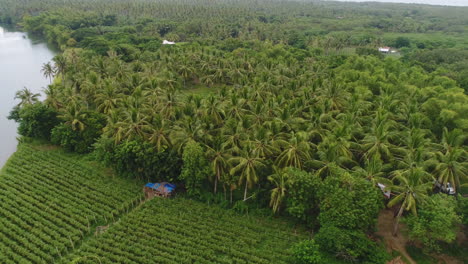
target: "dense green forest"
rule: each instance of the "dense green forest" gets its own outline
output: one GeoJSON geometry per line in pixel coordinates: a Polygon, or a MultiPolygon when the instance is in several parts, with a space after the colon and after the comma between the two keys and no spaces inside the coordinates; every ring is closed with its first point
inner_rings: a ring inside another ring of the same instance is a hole
{"type": "Polygon", "coordinates": [[[26,31],[42,38],[62,52],[41,70],[52,81],[45,91],[47,97],[43,103],[26,89],[16,93],[21,102],[9,116],[18,122],[20,135],[47,140],[72,152],[87,153],[123,176],[144,181],[172,181],[185,190],[188,197],[241,211],[256,210],[289,218],[314,230],[314,239],[301,242],[292,248],[297,263],[331,263],[331,258],[337,261],[364,263],[383,263],[392,257],[374,235],[378,214],[386,207],[394,211],[394,235],[401,235],[399,222],[405,222],[404,235],[430,255],[467,245],[456,241],[457,235],[466,231],[468,200],[464,197],[468,175],[467,139],[468,127],[468,8],[386,4],[359,4],[312,1],[207,1],[203,0],[149,1],[61,0],[33,1],[0,0],[0,21],[19,25],[26,31]],[[390,46],[398,52],[383,55],[377,49],[383,46],[390,46]],[[392,193],[386,199],[379,186],[392,193]],[[175,41],[176,45],[162,45],[163,40],[175,41]]]}

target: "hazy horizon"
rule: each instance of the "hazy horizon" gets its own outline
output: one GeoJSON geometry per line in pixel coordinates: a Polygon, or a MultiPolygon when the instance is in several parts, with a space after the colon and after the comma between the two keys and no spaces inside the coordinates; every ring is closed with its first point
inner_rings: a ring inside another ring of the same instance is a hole
{"type": "Polygon", "coordinates": [[[352,2],[379,2],[400,3],[408,3],[425,4],[435,5],[456,6],[468,6],[468,0],[335,0],[333,1],[352,2]]]}

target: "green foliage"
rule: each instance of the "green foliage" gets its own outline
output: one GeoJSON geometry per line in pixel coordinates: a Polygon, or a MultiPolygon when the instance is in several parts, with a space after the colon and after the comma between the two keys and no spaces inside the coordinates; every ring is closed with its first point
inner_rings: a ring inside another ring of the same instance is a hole
{"type": "Polygon", "coordinates": [[[322,264],[324,261],[322,254],[319,249],[318,245],[316,244],[314,240],[304,240],[294,245],[291,250],[294,258],[294,263],[297,264],[322,264]]]}
{"type": "Polygon", "coordinates": [[[190,141],[185,145],[182,157],[183,164],[181,173],[179,179],[183,181],[187,190],[189,195],[194,196],[199,196],[203,187],[203,183],[208,177],[212,173],[208,162],[204,154],[204,151],[198,142],[190,141]]]}
{"type": "MultiPolygon", "coordinates": [[[[140,263],[164,263],[168,262],[181,263],[249,263],[256,264],[267,263],[284,264],[289,263],[291,256],[289,249],[291,245],[305,239],[306,235],[301,230],[295,235],[291,235],[293,229],[282,221],[275,219],[268,219],[246,215],[242,216],[214,205],[210,205],[183,198],[173,199],[155,199],[148,201],[120,220],[118,224],[113,225],[103,234],[85,241],[79,250],[73,251],[57,263],[68,263],[72,260],[81,257],[93,255],[97,250],[102,263],[116,262],[123,263],[133,262],[140,263]]],[[[98,263],[98,260],[84,259],[82,263],[98,263]]]]}
{"type": "Polygon", "coordinates": [[[462,222],[464,225],[468,226],[468,198],[459,196],[458,198],[457,196],[458,205],[457,209],[457,213],[461,216],[462,222]]]}
{"type": "Polygon", "coordinates": [[[390,257],[389,255],[383,247],[370,240],[362,231],[345,229],[339,228],[325,223],[320,229],[315,238],[316,243],[317,243],[322,251],[346,262],[369,263],[385,263],[390,257]]]}
{"type": "Polygon", "coordinates": [[[86,118],[83,120],[84,126],[84,130],[75,129],[70,125],[63,123],[58,125],[52,129],[51,134],[51,142],[55,144],[59,145],[63,147],[69,151],[73,151],[79,153],[86,153],[92,151],[92,146],[99,137],[101,136],[103,127],[105,126],[105,120],[101,114],[92,112],[86,114],[86,118]]]}
{"type": "Polygon", "coordinates": [[[97,142],[95,146],[95,157],[101,160],[107,165],[115,169],[118,174],[130,177],[152,181],[174,181],[177,177],[179,173],[180,162],[177,156],[171,149],[165,149],[158,152],[150,143],[137,140],[125,141],[115,146],[112,141],[104,137],[97,142]]]}
{"type": "Polygon", "coordinates": [[[83,239],[93,234],[95,225],[105,225],[116,220],[122,214],[137,205],[141,195],[140,185],[104,174],[103,172],[86,162],[80,161],[76,155],[71,155],[50,146],[41,145],[37,146],[22,143],[0,172],[0,210],[1,214],[0,221],[1,230],[0,239],[0,263],[54,263],[67,254],[76,249],[83,239]]]}
{"type": "MultiPolygon", "coordinates": [[[[459,85],[463,83],[464,65],[463,52],[448,53],[466,46],[465,10],[423,6],[416,9],[396,5],[295,2],[245,1],[159,0],[152,2],[137,0],[133,2],[99,1],[44,0],[43,6],[30,1],[23,6],[12,0],[0,0],[0,13],[24,15],[22,23],[25,29],[65,51],[46,67],[59,77],[47,90],[47,104],[59,112],[64,124],[54,129],[54,141],[70,148],[86,149],[100,133],[77,137],[87,131],[86,116],[92,113],[104,116],[103,133],[95,146],[95,155],[121,174],[141,179],[184,183],[190,194],[216,200],[200,193],[211,189],[240,211],[248,212],[250,205],[270,205],[275,212],[284,212],[314,227],[320,222],[322,233],[343,230],[343,245],[329,250],[328,255],[355,261],[382,262],[377,249],[364,250],[370,242],[363,234],[373,228],[381,202],[381,191],[374,185],[382,181],[395,194],[388,205],[401,208],[394,225],[406,210],[416,212],[428,197],[435,178],[465,183],[466,140],[455,144],[446,141],[446,131],[468,132],[468,97],[459,85]],[[379,55],[376,48],[385,45],[400,47],[405,58],[379,55]],[[161,45],[162,39],[175,40],[177,45],[161,45]],[[210,90],[210,94],[195,94],[195,90],[210,90]],[[424,52],[438,49],[448,49],[440,52],[424,52]],[[360,243],[349,245],[354,238],[360,243]]],[[[24,105],[34,103],[37,97],[23,89],[18,96],[24,105]]],[[[322,244],[330,248],[334,242],[322,238],[322,244]]]]}
{"type": "Polygon", "coordinates": [[[411,215],[405,218],[404,221],[407,225],[409,230],[408,234],[409,234],[410,239],[423,243],[425,252],[436,252],[440,251],[440,242],[450,243],[454,241],[459,230],[459,225],[461,221],[460,217],[456,213],[457,204],[454,198],[443,194],[438,194],[430,197],[432,198],[426,203],[422,205],[418,211],[418,215],[411,215]]]}
{"type": "Polygon", "coordinates": [[[52,108],[48,107],[42,103],[34,103],[36,104],[25,105],[21,108],[17,107],[13,109],[9,116],[9,119],[13,119],[19,124],[18,129],[18,133],[23,136],[36,138],[41,139],[50,139],[51,131],[59,122],[57,116],[57,112],[52,108]]]}
{"type": "Polygon", "coordinates": [[[437,260],[430,256],[424,253],[422,249],[412,244],[408,244],[405,248],[408,253],[415,262],[419,264],[432,264],[436,262],[437,262],[437,260]]]}
{"type": "Polygon", "coordinates": [[[397,48],[409,47],[410,45],[410,39],[406,37],[398,37],[395,41],[394,46],[397,48]]]}
{"type": "Polygon", "coordinates": [[[384,56],[380,51],[379,53],[378,49],[372,48],[362,47],[360,47],[356,49],[356,54],[363,56],[370,55],[376,56],[376,57],[380,58],[384,58],[384,56]]]}
{"type": "Polygon", "coordinates": [[[288,168],[286,172],[289,178],[287,188],[288,192],[287,199],[287,210],[288,214],[305,222],[311,224],[315,217],[318,211],[318,203],[319,205],[318,193],[319,189],[323,187],[321,179],[317,175],[293,168],[288,168]]]}
{"type": "Polygon", "coordinates": [[[322,188],[319,189],[320,201],[320,213],[318,218],[321,225],[331,225],[340,228],[367,231],[375,225],[379,210],[383,207],[382,200],[382,194],[371,182],[361,178],[355,178],[345,173],[341,175],[333,176],[328,177],[323,183],[322,188]]]}

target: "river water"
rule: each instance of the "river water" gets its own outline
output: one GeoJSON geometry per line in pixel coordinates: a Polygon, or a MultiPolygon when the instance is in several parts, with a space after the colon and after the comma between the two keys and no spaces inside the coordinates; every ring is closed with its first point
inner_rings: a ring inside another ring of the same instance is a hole
{"type": "Polygon", "coordinates": [[[15,152],[17,144],[17,126],[14,121],[8,120],[7,117],[10,111],[19,102],[13,99],[16,91],[26,87],[36,93],[41,93],[43,87],[47,86],[49,81],[45,78],[41,72],[42,65],[48,62],[53,58],[54,54],[44,43],[36,43],[28,37],[27,33],[10,31],[0,26],[0,169],[12,153],[15,152]]]}

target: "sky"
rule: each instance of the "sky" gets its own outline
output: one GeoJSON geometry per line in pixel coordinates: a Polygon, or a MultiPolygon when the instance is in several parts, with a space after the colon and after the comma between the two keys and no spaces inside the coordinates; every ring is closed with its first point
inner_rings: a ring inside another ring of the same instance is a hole
{"type": "Polygon", "coordinates": [[[411,3],[426,4],[439,5],[460,6],[468,6],[468,0],[340,0],[338,1],[355,2],[364,2],[368,1],[377,2],[384,2],[403,3],[411,3]]]}

